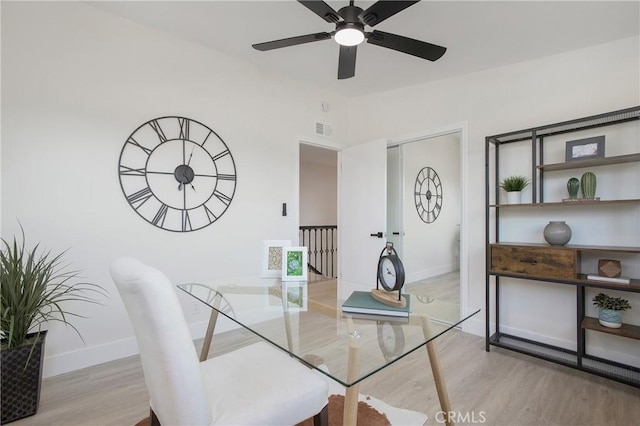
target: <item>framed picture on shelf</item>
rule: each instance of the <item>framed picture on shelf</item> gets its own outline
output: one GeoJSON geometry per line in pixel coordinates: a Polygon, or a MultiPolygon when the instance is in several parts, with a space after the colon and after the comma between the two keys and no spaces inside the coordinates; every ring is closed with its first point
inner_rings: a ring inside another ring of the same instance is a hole
{"type": "Polygon", "coordinates": [[[291,246],[291,240],[263,240],[263,253],[261,273],[261,277],[266,278],[280,278],[282,275],[283,265],[282,261],[283,247],[287,247],[291,246]]]}
{"type": "Polygon", "coordinates": [[[307,281],[307,247],[283,247],[282,256],[282,281],[307,281]]]}
{"type": "Polygon", "coordinates": [[[605,135],[576,140],[566,142],[565,161],[566,162],[604,157],[605,143],[605,135]]]}

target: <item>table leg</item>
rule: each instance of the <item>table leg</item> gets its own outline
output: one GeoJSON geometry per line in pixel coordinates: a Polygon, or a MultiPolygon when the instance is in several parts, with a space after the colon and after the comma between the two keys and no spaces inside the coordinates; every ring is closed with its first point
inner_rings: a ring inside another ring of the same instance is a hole
{"type": "MultiPolygon", "coordinates": [[[[218,312],[216,309],[212,309],[212,310],[204,339],[200,357],[201,362],[206,360],[208,356],[211,344],[214,331],[218,316],[218,312]]],[[[216,308],[218,308],[220,303],[220,298],[217,296],[214,302],[216,308]]]]}
{"type": "MultiPolygon", "coordinates": [[[[348,356],[347,377],[348,382],[355,381],[359,373],[360,363],[360,336],[353,325],[353,322],[349,317],[348,324],[350,336],[348,356]]],[[[357,414],[359,391],[359,384],[345,388],[345,396],[343,416],[343,426],[357,426],[357,414]]]]}
{"type": "MultiPolygon", "coordinates": [[[[441,409],[445,416],[446,425],[451,426],[453,425],[448,414],[451,412],[451,408],[447,390],[443,375],[441,369],[438,355],[434,340],[430,340],[426,345],[426,348],[433,375],[438,397],[440,402],[441,409]]],[[[429,322],[429,317],[422,317],[422,322],[423,332],[426,339],[430,339],[431,337],[429,322]]]]}

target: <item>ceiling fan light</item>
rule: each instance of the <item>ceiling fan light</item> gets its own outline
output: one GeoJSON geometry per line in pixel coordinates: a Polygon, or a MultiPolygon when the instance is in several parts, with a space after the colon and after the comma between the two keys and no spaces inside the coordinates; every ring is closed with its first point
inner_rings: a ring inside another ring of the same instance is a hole
{"type": "Polygon", "coordinates": [[[343,46],[354,46],[359,44],[363,42],[365,37],[363,32],[359,28],[346,27],[338,30],[335,34],[334,38],[337,43],[343,46]]]}

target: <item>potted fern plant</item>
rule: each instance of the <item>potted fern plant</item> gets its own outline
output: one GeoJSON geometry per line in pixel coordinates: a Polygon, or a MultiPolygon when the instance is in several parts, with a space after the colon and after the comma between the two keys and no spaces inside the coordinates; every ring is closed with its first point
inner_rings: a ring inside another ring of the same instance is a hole
{"type": "Polygon", "coordinates": [[[613,297],[603,293],[598,293],[593,299],[593,304],[600,308],[599,315],[599,323],[605,327],[614,328],[620,328],[622,325],[622,318],[624,311],[631,309],[631,306],[628,300],[620,297],[613,297]]]}
{"type": "Polygon", "coordinates": [[[42,367],[44,358],[44,345],[47,331],[42,328],[49,321],[58,321],[72,327],[82,339],[76,327],[71,324],[71,319],[80,315],[70,312],[66,306],[69,302],[79,302],[98,303],[98,298],[106,294],[101,286],[89,283],[76,283],[79,272],[68,269],[68,265],[63,258],[65,252],[55,255],[48,251],[41,251],[38,244],[32,249],[26,249],[24,231],[21,226],[22,241],[18,242],[15,237],[11,243],[2,238],[2,249],[0,253],[0,331],[2,336],[0,345],[1,359],[1,424],[35,414],[39,403],[42,367]]]}
{"type": "Polygon", "coordinates": [[[530,181],[527,177],[519,175],[515,175],[504,178],[499,185],[507,194],[507,200],[508,204],[519,204],[521,201],[521,191],[525,189],[529,185],[530,181]]]}

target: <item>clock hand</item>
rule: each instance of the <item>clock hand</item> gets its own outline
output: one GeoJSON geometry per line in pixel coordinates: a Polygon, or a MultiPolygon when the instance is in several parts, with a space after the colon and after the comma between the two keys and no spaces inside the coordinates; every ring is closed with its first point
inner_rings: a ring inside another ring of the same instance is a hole
{"type": "Polygon", "coordinates": [[[192,148],[192,152],[191,152],[188,160],[186,164],[187,165],[189,165],[192,158],[193,153],[195,148],[195,144],[192,148]]]}
{"type": "MultiPolygon", "coordinates": [[[[187,171],[186,167],[183,171],[183,177],[184,177],[186,182],[190,184],[195,193],[196,190],[194,186],[190,181],[189,183],[189,178],[187,175],[187,171]]],[[[191,160],[191,156],[190,155],[189,161],[191,160]]],[[[187,164],[188,166],[188,163],[187,164]]],[[[181,184],[182,186],[182,183],[181,184]]]]}
{"type": "Polygon", "coordinates": [[[394,275],[390,270],[389,268],[385,268],[387,269],[387,274],[390,275],[394,276],[394,275]]]}

